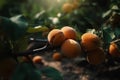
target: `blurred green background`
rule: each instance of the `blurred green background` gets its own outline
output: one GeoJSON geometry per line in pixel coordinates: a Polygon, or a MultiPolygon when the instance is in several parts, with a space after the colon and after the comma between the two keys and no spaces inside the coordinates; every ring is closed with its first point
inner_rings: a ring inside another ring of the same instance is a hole
{"type": "Polygon", "coordinates": [[[76,29],[78,33],[79,36],[84,33],[90,31],[95,33],[99,35],[98,36],[102,38],[104,42],[108,44],[114,39],[118,39],[120,34],[119,30],[120,22],[119,24],[120,18],[120,1],[118,0],[0,0],[0,16],[10,19],[10,21],[6,19],[2,18],[4,22],[5,23],[1,22],[0,24],[1,28],[4,28],[3,32],[7,32],[8,36],[13,39],[15,40],[19,38],[21,38],[21,36],[25,36],[25,34],[29,35],[29,37],[34,37],[43,38],[47,39],[47,35],[50,30],[54,28],[60,28],[64,26],[70,26],[76,29]],[[72,7],[70,6],[74,6],[74,8],[72,7]],[[10,22],[12,21],[13,23],[10,22]],[[33,34],[28,34],[31,33],[33,34]],[[17,26],[16,24],[17,22],[17,26]]]}
{"type": "Polygon", "coordinates": [[[76,1],[74,0],[40,0],[0,0],[0,16],[4,16],[9,18],[13,16],[21,14],[25,16],[29,21],[31,24],[40,25],[45,25],[50,26],[51,22],[59,27],[66,25],[75,26],[77,26],[81,32],[85,32],[86,28],[91,28],[97,28],[101,26],[104,22],[106,20],[111,16],[110,11],[113,7],[114,6],[119,8],[120,1],[118,0],[76,0],[79,4],[79,8],[76,9],[70,13],[66,14],[64,14],[63,10],[62,12],[62,8],[63,4],[73,2],[71,1],[76,1]],[[58,19],[59,23],[55,22],[55,20],[57,21],[58,19]],[[81,28],[81,26],[85,28],[81,28]]]}

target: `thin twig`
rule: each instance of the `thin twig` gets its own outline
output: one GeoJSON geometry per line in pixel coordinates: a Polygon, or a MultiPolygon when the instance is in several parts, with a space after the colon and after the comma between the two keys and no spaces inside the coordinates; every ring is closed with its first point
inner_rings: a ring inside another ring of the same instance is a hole
{"type": "Polygon", "coordinates": [[[113,41],[110,43],[115,43],[120,41],[120,39],[118,39],[113,41]]]}

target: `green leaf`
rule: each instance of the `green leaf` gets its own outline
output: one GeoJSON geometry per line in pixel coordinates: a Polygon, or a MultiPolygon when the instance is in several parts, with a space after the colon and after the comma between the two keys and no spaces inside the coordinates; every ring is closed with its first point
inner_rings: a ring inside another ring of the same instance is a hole
{"type": "Polygon", "coordinates": [[[8,37],[13,40],[17,40],[18,39],[22,36],[25,35],[28,25],[27,27],[27,21],[26,23],[22,16],[16,16],[11,18],[11,19],[4,17],[0,16],[0,28],[2,32],[4,32],[7,36],[8,37]]]}
{"type": "Polygon", "coordinates": [[[11,80],[24,80],[26,75],[26,71],[23,64],[18,64],[18,65],[15,70],[12,76],[11,80]]]}
{"type": "Polygon", "coordinates": [[[45,75],[47,77],[51,78],[53,80],[63,80],[63,78],[60,72],[54,68],[50,67],[45,67],[45,68],[41,70],[43,75],[45,75]]]}
{"type": "Polygon", "coordinates": [[[114,31],[115,34],[118,38],[120,35],[120,28],[118,27],[116,27],[114,31]]]}
{"type": "Polygon", "coordinates": [[[14,16],[10,18],[10,20],[18,25],[19,27],[26,28],[28,25],[27,19],[22,15],[16,15],[18,16],[14,16]]]}
{"type": "Polygon", "coordinates": [[[30,63],[24,63],[26,62],[22,63],[18,64],[18,65],[12,76],[11,80],[41,80],[41,72],[34,66],[30,63]]]}
{"type": "Polygon", "coordinates": [[[28,33],[32,33],[41,32],[48,31],[49,30],[48,27],[37,26],[35,27],[29,27],[27,31],[28,33]]]}
{"type": "Polygon", "coordinates": [[[112,31],[110,27],[105,27],[103,30],[103,38],[104,42],[109,44],[115,37],[115,35],[113,31],[113,29],[112,31]]]}
{"type": "Polygon", "coordinates": [[[13,39],[14,39],[16,34],[15,34],[14,30],[15,32],[15,28],[17,28],[17,24],[13,23],[10,19],[9,21],[9,18],[4,17],[0,16],[0,28],[1,32],[5,32],[3,33],[5,34],[9,37],[13,39]]]}
{"type": "Polygon", "coordinates": [[[7,1],[5,0],[0,0],[0,9],[2,9],[4,5],[5,5],[7,1]]]}
{"type": "Polygon", "coordinates": [[[24,36],[26,37],[21,37],[21,38],[15,41],[14,42],[14,52],[16,53],[21,52],[26,50],[28,46],[28,37],[24,36]]]}
{"type": "Polygon", "coordinates": [[[105,18],[109,16],[110,16],[110,15],[112,12],[112,10],[108,10],[107,12],[103,13],[102,17],[105,18]]]}
{"type": "Polygon", "coordinates": [[[119,7],[117,5],[113,5],[111,9],[114,10],[119,10],[119,7]]]}
{"type": "Polygon", "coordinates": [[[28,23],[26,19],[23,15],[18,15],[13,17],[12,17],[9,19],[13,22],[17,24],[17,28],[15,28],[16,33],[17,35],[15,36],[20,36],[25,34],[27,29],[28,29],[28,23]]]}

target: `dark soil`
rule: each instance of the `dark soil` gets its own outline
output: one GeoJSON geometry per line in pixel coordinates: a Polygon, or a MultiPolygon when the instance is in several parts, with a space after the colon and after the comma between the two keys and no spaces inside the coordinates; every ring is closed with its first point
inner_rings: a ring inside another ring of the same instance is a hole
{"type": "MultiPolygon", "coordinates": [[[[77,57],[79,58],[71,59],[63,58],[62,60],[58,61],[53,60],[52,57],[52,53],[54,52],[45,52],[44,55],[40,55],[42,56],[44,60],[43,59],[44,66],[49,66],[53,67],[58,70],[60,71],[63,76],[64,80],[120,80],[120,66],[118,62],[114,63],[116,62],[110,61],[106,61],[105,63],[98,65],[91,65],[83,58],[77,57]]],[[[47,78],[44,78],[46,79],[42,79],[45,80],[51,80],[47,78]]]]}

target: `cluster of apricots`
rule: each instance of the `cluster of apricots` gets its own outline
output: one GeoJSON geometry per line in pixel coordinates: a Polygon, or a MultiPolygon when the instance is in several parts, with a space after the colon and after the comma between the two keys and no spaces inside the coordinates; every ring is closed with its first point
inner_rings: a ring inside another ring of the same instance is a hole
{"type": "Polygon", "coordinates": [[[54,60],[60,60],[63,56],[69,58],[74,58],[78,57],[84,52],[88,53],[86,55],[86,60],[91,64],[95,65],[103,63],[105,60],[105,53],[102,47],[102,43],[101,45],[102,42],[100,38],[95,34],[89,33],[83,33],[85,34],[81,35],[80,42],[77,41],[78,37],[77,39],[77,32],[74,28],[67,26],[65,26],[60,29],[54,29],[50,31],[47,38],[48,38],[48,41],[50,45],[55,47],[60,46],[60,52],[54,53],[52,57],[53,57],[54,60]]]}
{"type": "Polygon", "coordinates": [[[68,2],[64,3],[62,7],[62,11],[65,13],[69,13],[78,8],[79,6],[79,0],[73,0],[72,2],[68,2]]]}
{"type": "MultiPolygon", "coordinates": [[[[77,34],[75,29],[71,27],[67,26],[65,26],[60,29],[54,29],[49,32],[48,37],[48,41],[50,45],[51,43],[51,45],[56,47],[59,46],[61,47],[61,51],[62,55],[68,58],[74,58],[80,55],[81,53],[81,48],[80,44],[76,41],[77,37],[77,34]]],[[[62,56],[57,53],[55,53],[55,55],[53,55],[54,60],[56,55],[57,58],[61,58],[59,57],[62,56]]]]}
{"type": "Polygon", "coordinates": [[[84,33],[81,37],[81,44],[83,49],[87,54],[87,60],[90,64],[94,64],[95,65],[103,63],[105,60],[105,54],[101,44],[102,42],[100,38],[95,34],[89,33],[84,33]]]}

